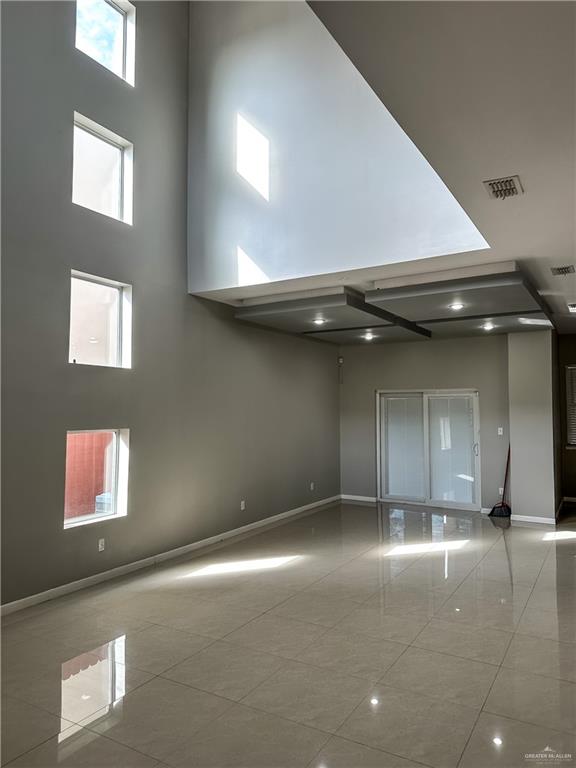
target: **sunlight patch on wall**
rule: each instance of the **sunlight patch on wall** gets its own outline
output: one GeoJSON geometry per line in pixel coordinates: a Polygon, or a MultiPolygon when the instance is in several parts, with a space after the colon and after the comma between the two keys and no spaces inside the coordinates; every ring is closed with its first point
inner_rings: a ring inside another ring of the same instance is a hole
{"type": "Polygon", "coordinates": [[[269,201],[270,171],[270,141],[248,121],[238,113],[236,119],[236,170],[265,200],[269,201]]]}
{"type": "Polygon", "coordinates": [[[242,286],[262,284],[270,282],[269,278],[259,266],[238,246],[237,251],[238,281],[238,285],[242,286]]]}

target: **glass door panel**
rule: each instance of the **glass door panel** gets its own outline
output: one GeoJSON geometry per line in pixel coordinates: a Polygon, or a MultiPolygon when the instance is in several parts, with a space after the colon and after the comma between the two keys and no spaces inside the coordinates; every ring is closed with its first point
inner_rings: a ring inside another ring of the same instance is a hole
{"type": "Polygon", "coordinates": [[[472,395],[437,396],[428,395],[428,404],[430,473],[430,500],[453,504],[474,505],[476,500],[476,456],[477,446],[475,434],[474,399],[472,395]]]}
{"type": "Polygon", "coordinates": [[[384,494],[389,497],[416,500],[425,500],[427,495],[426,488],[424,437],[424,421],[423,398],[421,394],[392,394],[383,396],[381,440],[382,440],[381,453],[384,494]]]}

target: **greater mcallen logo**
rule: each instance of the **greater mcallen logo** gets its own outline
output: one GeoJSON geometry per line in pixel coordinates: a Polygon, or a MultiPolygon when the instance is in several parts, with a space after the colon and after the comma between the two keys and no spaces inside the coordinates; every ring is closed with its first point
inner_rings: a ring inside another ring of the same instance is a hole
{"type": "Polygon", "coordinates": [[[565,763],[569,761],[572,761],[573,757],[572,753],[566,753],[558,752],[547,745],[541,752],[535,753],[526,753],[524,756],[525,760],[535,763],[553,762],[553,761],[565,763]]]}

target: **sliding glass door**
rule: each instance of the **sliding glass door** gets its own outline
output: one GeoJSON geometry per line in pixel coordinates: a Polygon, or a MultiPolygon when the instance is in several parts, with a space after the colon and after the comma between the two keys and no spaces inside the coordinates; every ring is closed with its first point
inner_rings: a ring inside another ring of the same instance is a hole
{"type": "Polygon", "coordinates": [[[386,500],[401,500],[427,503],[431,505],[475,509],[480,509],[479,465],[478,395],[472,392],[436,392],[379,393],[379,498],[386,500]]]}

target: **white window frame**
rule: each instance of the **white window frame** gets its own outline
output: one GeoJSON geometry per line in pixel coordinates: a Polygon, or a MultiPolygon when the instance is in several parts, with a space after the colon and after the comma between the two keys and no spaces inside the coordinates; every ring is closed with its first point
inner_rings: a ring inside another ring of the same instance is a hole
{"type": "Polygon", "coordinates": [[[566,405],[566,416],[565,420],[566,432],[566,447],[572,450],[576,448],[576,381],[572,381],[576,378],[576,366],[568,364],[565,368],[565,375],[566,395],[565,399],[566,405]]]}
{"type": "Polygon", "coordinates": [[[78,362],[71,359],[70,348],[72,313],[71,290],[70,295],[69,335],[68,346],[68,362],[72,365],[84,365],[97,367],[130,369],[132,365],[132,285],[78,271],[71,269],[70,278],[70,287],[73,279],[82,280],[100,285],[117,289],[120,293],[119,306],[117,348],[117,359],[115,365],[100,365],[92,363],[78,362]]]}
{"type": "Polygon", "coordinates": [[[128,510],[128,483],[129,461],[129,428],[104,428],[102,429],[90,429],[68,430],[66,434],[66,444],[68,434],[91,434],[105,432],[113,432],[115,436],[115,454],[113,488],[113,513],[106,515],[93,514],[75,518],[64,519],[63,528],[67,530],[85,525],[93,524],[127,516],[128,510]]]}
{"type": "MultiPolygon", "coordinates": [[[[123,16],[123,44],[122,67],[122,75],[118,74],[76,46],[76,50],[83,54],[110,73],[120,78],[134,88],[135,82],[135,51],[136,9],[134,5],[126,0],[102,0],[123,16]]],[[[75,23],[77,24],[77,8],[75,23]]],[[[77,32],[75,32],[75,45],[76,39],[77,32]]]]}
{"type": "Polygon", "coordinates": [[[72,189],[72,202],[76,205],[125,223],[129,225],[133,224],[133,144],[127,140],[87,117],[75,111],[74,116],[74,126],[88,133],[120,150],[121,155],[119,209],[117,216],[107,214],[88,207],[74,200],[74,189],[72,189]]]}

